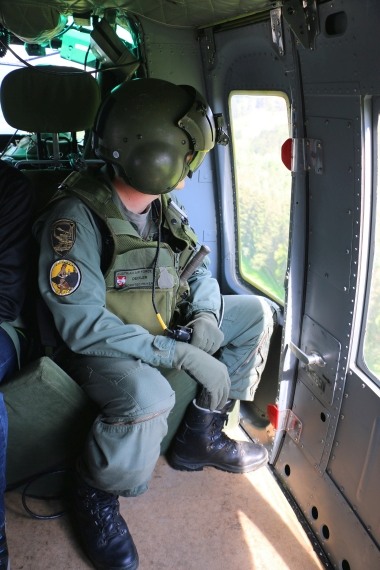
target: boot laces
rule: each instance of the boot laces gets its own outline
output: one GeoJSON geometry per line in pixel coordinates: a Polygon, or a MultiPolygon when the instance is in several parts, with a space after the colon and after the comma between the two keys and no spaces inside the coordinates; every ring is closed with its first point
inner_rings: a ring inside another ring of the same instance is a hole
{"type": "Polygon", "coordinates": [[[126,533],[125,524],[119,512],[119,502],[116,496],[100,491],[95,491],[89,495],[86,502],[94,518],[94,522],[104,542],[117,535],[122,535],[126,533]]]}
{"type": "Polygon", "coordinates": [[[212,422],[212,426],[211,433],[212,443],[210,447],[216,447],[219,449],[224,449],[229,452],[230,451],[236,452],[237,448],[237,442],[226,435],[223,430],[228,418],[228,413],[222,413],[220,414],[215,414],[212,422]]]}

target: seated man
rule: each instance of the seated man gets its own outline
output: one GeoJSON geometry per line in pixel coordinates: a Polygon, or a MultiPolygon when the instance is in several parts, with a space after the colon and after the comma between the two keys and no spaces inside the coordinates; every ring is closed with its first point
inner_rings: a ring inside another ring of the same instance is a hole
{"type": "MultiPolygon", "coordinates": [[[[15,168],[0,160],[0,382],[9,379],[18,368],[26,350],[27,345],[24,334],[21,313],[28,285],[27,281],[30,255],[32,207],[33,194],[29,182],[23,174],[15,168]]],[[[0,391],[0,569],[7,569],[9,564],[7,544],[5,530],[5,511],[4,502],[6,459],[7,433],[8,428],[7,415],[2,393],[0,391]]]]}
{"type": "Polygon", "coordinates": [[[42,295],[54,317],[56,327],[71,353],[61,362],[101,410],[78,460],[74,508],[87,554],[97,569],[134,570],[138,567],[138,554],[127,526],[119,512],[118,496],[137,496],[146,490],[160,452],[160,444],[167,431],[167,418],[174,404],[175,395],[165,376],[165,369],[184,369],[199,385],[199,396],[190,405],[173,445],[169,461],[175,469],[198,470],[210,465],[234,473],[252,471],[267,463],[267,450],[255,442],[234,442],[221,431],[234,399],[252,400],[265,363],[273,325],[272,308],[264,298],[253,296],[221,296],[218,284],[209,272],[207,258],[195,263],[200,246],[183,209],[169,192],[182,186],[185,177],[193,173],[216,142],[226,143],[227,137],[216,125],[211,109],[198,92],[190,86],[179,86],[157,79],[136,79],[124,83],[114,90],[101,105],[94,129],[94,151],[107,165],[94,173],[75,173],[68,177],[47,211],[35,224],[35,234],[40,244],[39,283],[42,295]],[[190,265],[192,269],[186,279],[182,271],[190,265]]]}

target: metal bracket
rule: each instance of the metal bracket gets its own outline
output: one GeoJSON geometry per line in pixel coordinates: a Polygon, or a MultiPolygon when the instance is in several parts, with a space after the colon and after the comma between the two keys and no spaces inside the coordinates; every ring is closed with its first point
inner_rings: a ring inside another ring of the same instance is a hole
{"type": "Polygon", "coordinates": [[[297,138],[293,140],[293,156],[292,171],[296,172],[313,171],[317,174],[323,174],[323,155],[322,153],[323,149],[321,140],[315,139],[307,139],[297,138]]]}
{"type": "Polygon", "coordinates": [[[200,35],[198,36],[202,42],[205,55],[209,68],[213,67],[215,63],[216,50],[213,29],[211,28],[206,28],[202,30],[200,35]]]}
{"type": "Polygon", "coordinates": [[[283,7],[283,16],[286,21],[300,43],[306,48],[313,50],[315,47],[315,41],[316,37],[319,33],[319,24],[316,0],[284,0],[283,7]]]}
{"type": "Polygon", "coordinates": [[[284,50],[283,27],[282,16],[282,12],[281,8],[276,8],[270,11],[271,26],[272,32],[272,40],[275,48],[279,56],[284,56],[285,50],[284,50]]]}
{"type": "Polygon", "coordinates": [[[285,431],[292,438],[295,443],[299,443],[302,431],[302,424],[301,420],[297,417],[291,409],[279,410],[276,405],[270,404],[267,408],[268,414],[270,421],[274,428],[278,431],[285,431]]]}

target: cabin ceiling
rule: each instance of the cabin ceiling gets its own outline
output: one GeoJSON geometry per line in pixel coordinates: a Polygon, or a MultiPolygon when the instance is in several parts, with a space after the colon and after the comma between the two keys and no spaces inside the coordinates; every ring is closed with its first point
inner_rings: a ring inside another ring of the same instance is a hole
{"type": "Polygon", "coordinates": [[[64,22],[67,16],[73,16],[79,20],[92,15],[102,16],[105,10],[114,9],[123,13],[148,18],[169,26],[183,26],[195,28],[206,27],[272,9],[283,4],[283,0],[0,0],[0,21],[4,27],[25,41],[40,43],[52,37],[64,26],[64,22]]]}

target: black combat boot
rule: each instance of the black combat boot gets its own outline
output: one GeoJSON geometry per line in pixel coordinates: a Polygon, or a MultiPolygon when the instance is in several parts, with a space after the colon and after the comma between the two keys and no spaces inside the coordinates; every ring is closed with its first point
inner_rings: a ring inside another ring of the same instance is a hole
{"type": "Polygon", "coordinates": [[[80,480],[74,493],[73,511],[85,551],[97,570],[137,570],[139,562],[137,551],[125,521],[120,514],[118,496],[93,488],[80,480]]]}
{"type": "Polygon", "coordinates": [[[0,530],[0,570],[9,570],[10,566],[9,565],[9,558],[8,554],[7,541],[5,531],[5,526],[3,526],[0,530]]]}
{"type": "Polygon", "coordinates": [[[180,470],[197,471],[201,470],[206,466],[211,466],[232,473],[243,473],[253,471],[267,463],[268,455],[265,447],[258,443],[232,440],[222,431],[228,417],[228,412],[232,409],[234,402],[230,400],[220,412],[213,412],[196,406],[194,402],[189,405],[182,423],[174,439],[168,460],[172,467],[180,470]]]}

